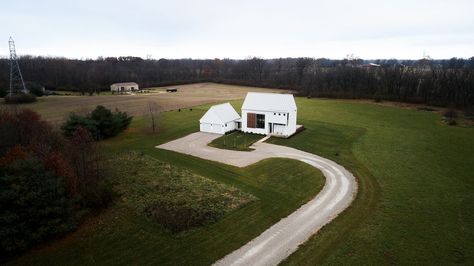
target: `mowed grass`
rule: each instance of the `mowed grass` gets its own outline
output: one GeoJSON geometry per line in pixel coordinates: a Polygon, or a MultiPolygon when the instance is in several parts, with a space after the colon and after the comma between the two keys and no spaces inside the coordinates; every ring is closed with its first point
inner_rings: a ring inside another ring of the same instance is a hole
{"type": "Polygon", "coordinates": [[[224,135],[212,141],[209,145],[210,146],[222,149],[236,150],[243,151],[249,151],[253,150],[249,146],[261,139],[265,137],[264,135],[254,134],[249,134],[243,133],[239,131],[235,131],[227,135],[224,135]]]}
{"type": "Polygon", "coordinates": [[[269,139],[273,143],[290,146],[327,157],[340,163],[352,171],[359,179],[359,194],[351,208],[316,235],[285,261],[285,265],[313,265],[317,264],[360,265],[414,264],[431,265],[474,264],[474,128],[449,126],[442,123],[438,113],[369,104],[363,104],[332,100],[315,100],[298,98],[299,120],[307,129],[290,139],[269,139]]]}
{"type": "MultiPolygon", "coordinates": [[[[325,227],[302,246],[283,263],[287,265],[361,265],[414,264],[433,265],[474,264],[474,128],[443,125],[439,113],[347,101],[297,98],[299,123],[307,129],[289,139],[270,139],[269,142],[294,147],[332,159],[343,165],[358,177],[359,190],[356,199],[350,208],[325,227]]],[[[137,150],[166,162],[191,170],[197,174],[237,188],[256,196],[259,200],[229,214],[210,226],[176,237],[165,233],[151,221],[138,216],[126,208],[114,206],[72,236],[49,247],[29,254],[16,261],[17,264],[144,264],[177,264],[204,265],[209,264],[248,241],[317,193],[314,176],[304,171],[317,171],[306,168],[304,164],[287,160],[270,160],[242,169],[205,161],[193,157],[151,148],[156,145],[198,130],[197,121],[208,106],[197,109],[162,113],[160,131],[156,136],[145,132],[148,123],[143,119],[135,120],[131,129],[127,133],[105,143],[110,153],[132,150],[137,150]],[[300,176],[286,179],[295,173],[300,176]]],[[[242,102],[236,100],[233,104],[238,110],[242,102]]]]}
{"type": "MultiPolygon", "coordinates": [[[[121,153],[135,151],[165,163],[184,169],[202,177],[208,178],[229,188],[237,189],[256,198],[252,201],[219,217],[215,222],[176,234],[171,233],[155,221],[136,209],[141,204],[139,198],[131,199],[124,198],[143,191],[147,195],[150,189],[141,185],[130,193],[125,192],[110,208],[87,222],[76,232],[47,246],[35,250],[9,263],[13,265],[33,264],[38,265],[85,265],[89,264],[112,265],[146,264],[161,265],[209,265],[247,242],[315,196],[323,188],[325,180],[321,172],[302,162],[285,159],[273,159],[265,160],[245,168],[238,168],[172,152],[153,148],[158,144],[187,135],[198,130],[198,119],[209,106],[197,109],[167,112],[160,114],[160,128],[157,134],[150,134],[147,120],[140,118],[134,120],[130,129],[119,136],[102,143],[110,156],[116,156],[121,153]]],[[[148,183],[151,177],[148,175],[141,177],[137,169],[136,182],[148,183]]],[[[133,176],[127,176],[128,183],[133,183],[133,176]]]]}

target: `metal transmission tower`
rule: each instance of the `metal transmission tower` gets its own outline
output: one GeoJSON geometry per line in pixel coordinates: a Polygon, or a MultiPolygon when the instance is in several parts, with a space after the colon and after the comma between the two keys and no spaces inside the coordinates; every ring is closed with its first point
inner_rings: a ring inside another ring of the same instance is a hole
{"type": "Polygon", "coordinates": [[[17,58],[14,41],[12,37],[9,38],[10,60],[10,88],[9,93],[10,95],[20,93],[26,93],[28,92],[25,86],[25,85],[21,72],[17,58]]]}

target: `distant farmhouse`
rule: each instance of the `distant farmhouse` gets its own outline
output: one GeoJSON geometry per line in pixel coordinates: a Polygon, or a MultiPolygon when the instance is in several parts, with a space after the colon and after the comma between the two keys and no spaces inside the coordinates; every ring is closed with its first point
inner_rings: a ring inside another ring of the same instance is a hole
{"type": "Polygon", "coordinates": [[[284,137],[288,137],[296,133],[302,126],[296,125],[297,115],[297,107],[293,95],[289,94],[261,93],[249,92],[246,97],[242,106],[242,119],[229,103],[212,106],[200,120],[200,130],[204,132],[223,134],[233,130],[241,130],[241,132],[268,135],[284,137]]]}
{"type": "Polygon", "coordinates": [[[139,86],[137,83],[133,82],[127,82],[123,83],[115,83],[110,86],[111,91],[120,93],[137,91],[139,90],[139,86]]]}

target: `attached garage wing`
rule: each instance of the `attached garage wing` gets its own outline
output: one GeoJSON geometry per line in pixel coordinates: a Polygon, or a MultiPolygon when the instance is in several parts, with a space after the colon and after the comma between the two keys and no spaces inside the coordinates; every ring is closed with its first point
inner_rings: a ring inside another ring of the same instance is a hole
{"type": "Polygon", "coordinates": [[[199,121],[200,123],[200,131],[220,134],[224,134],[229,131],[235,130],[235,121],[241,118],[229,103],[224,103],[226,104],[215,105],[210,108],[201,118],[199,121]]]}

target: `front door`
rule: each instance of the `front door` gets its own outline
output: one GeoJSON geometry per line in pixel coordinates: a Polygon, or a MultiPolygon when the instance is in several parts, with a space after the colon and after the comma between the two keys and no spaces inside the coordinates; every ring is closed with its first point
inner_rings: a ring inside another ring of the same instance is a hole
{"type": "Polygon", "coordinates": [[[273,132],[273,124],[272,123],[268,123],[269,129],[269,133],[272,134],[273,132]]]}

